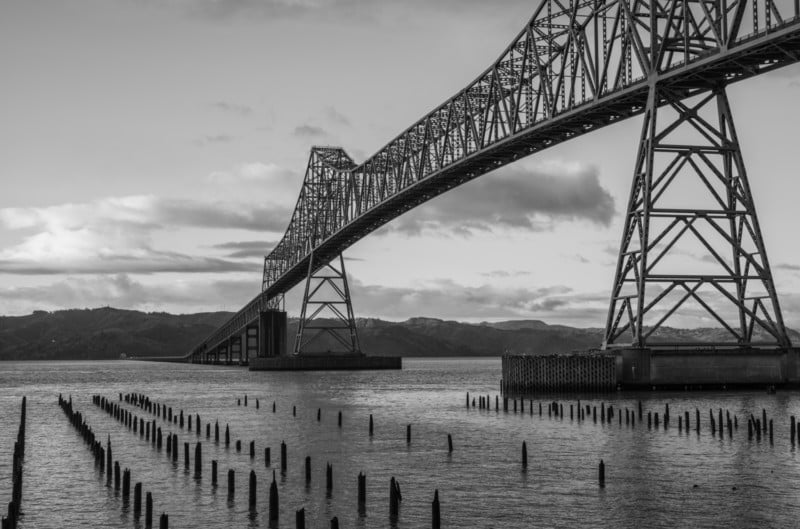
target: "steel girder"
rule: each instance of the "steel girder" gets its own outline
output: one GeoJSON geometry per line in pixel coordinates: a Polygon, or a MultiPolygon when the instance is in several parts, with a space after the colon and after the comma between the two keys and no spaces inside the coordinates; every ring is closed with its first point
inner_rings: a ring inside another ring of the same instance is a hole
{"type": "Polygon", "coordinates": [[[729,104],[724,87],[684,101],[672,97],[667,90],[652,86],[646,109],[611,297],[603,348],[619,346],[642,348],[651,346],[694,347],[709,343],[688,341],[668,344],[658,341],[658,332],[678,310],[693,304],[698,311],[693,317],[707,317],[726,331],[724,339],[715,339],[714,345],[790,347],[783,321],[729,104]],[[664,97],[671,103],[660,108],[656,102],[664,97]]]}
{"type": "MultiPolygon", "coordinates": [[[[493,64],[460,92],[415,123],[361,165],[356,165],[340,148],[314,147],[302,190],[285,235],[266,259],[261,293],[194,350],[214,345],[247,323],[258,311],[305,278],[312,249],[321,267],[363,236],[425,201],[492,170],[543,149],[644,112],[651,84],[670,89],[668,97],[681,99],[800,60],[800,19],[796,0],[605,0],[574,1],[542,0],[529,22],[493,64]]],[[[671,102],[662,98],[657,105],[671,102]]]]}

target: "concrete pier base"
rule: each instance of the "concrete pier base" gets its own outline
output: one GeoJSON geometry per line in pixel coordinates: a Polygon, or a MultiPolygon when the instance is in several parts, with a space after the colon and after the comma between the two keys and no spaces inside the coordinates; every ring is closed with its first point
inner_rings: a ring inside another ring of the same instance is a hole
{"type": "Polygon", "coordinates": [[[781,387],[794,387],[800,385],[800,348],[785,349],[748,347],[742,348],[724,348],[710,347],[691,350],[653,348],[649,349],[623,349],[615,352],[617,356],[618,380],[622,387],[692,388],[699,389],[776,386],[781,387]]]}
{"type": "Polygon", "coordinates": [[[800,348],[708,347],[704,348],[650,348],[644,349],[628,348],[605,351],[601,353],[539,356],[507,355],[503,356],[503,390],[513,393],[598,391],[618,389],[717,389],[783,387],[800,387],[800,348]]]}
{"type": "Polygon", "coordinates": [[[259,357],[251,359],[249,367],[251,371],[286,370],[363,370],[402,369],[402,357],[384,357],[357,355],[317,356],[298,356],[259,357]]]}

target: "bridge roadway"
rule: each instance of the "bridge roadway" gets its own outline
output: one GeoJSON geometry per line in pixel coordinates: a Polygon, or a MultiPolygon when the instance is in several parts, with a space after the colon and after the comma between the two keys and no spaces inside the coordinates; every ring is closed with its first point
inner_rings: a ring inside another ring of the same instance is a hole
{"type": "Polygon", "coordinates": [[[776,1],[706,2],[702,5],[716,5],[724,15],[713,16],[705,6],[703,13],[712,23],[698,21],[680,42],[660,20],[672,15],[679,0],[661,3],[655,15],[636,11],[648,3],[607,2],[603,21],[624,28],[598,46],[598,2],[584,2],[545,16],[545,7],[562,4],[544,0],[525,29],[492,67],[461,92],[413,125],[366,162],[356,167],[341,150],[336,164],[324,158],[330,149],[313,149],[305,182],[314,181],[312,163],[328,172],[326,178],[329,194],[314,202],[308,192],[301,196],[285,237],[264,261],[281,260],[277,275],[263,284],[263,290],[222,326],[195,347],[185,358],[194,361],[255,325],[271,301],[306,279],[313,250],[314,268],[334,258],[358,240],[407,211],[455,187],[523,157],[644,112],[650,87],[659,87],[659,105],[698,94],[797,62],[800,57],[800,20],[797,2],[787,7],[792,17],[780,17],[776,1]],[[572,79],[567,81],[563,66],[570,45],[581,54],[590,44],[594,25],[594,64],[573,58],[572,79]],[[404,183],[387,184],[387,177],[411,171],[413,177],[404,183]],[[550,43],[552,59],[542,60],[543,42],[550,43]],[[331,213],[332,186],[337,196],[345,196],[331,213]],[[461,152],[451,146],[449,156],[440,152],[461,138],[461,152]],[[760,9],[763,23],[749,20],[749,13],[760,9]],[[510,65],[527,70],[517,74],[500,73],[510,65]],[[520,118],[523,97],[527,99],[528,121],[520,118]],[[296,220],[311,208],[315,209],[302,227],[296,220]],[[464,121],[451,125],[454,111],[463,112],[464,121]],[[383,178],[384,191],[375,193],[377,178],[383,178]],[[583,101],[574,95],[580,90],[591,92],[583,101]],[[578,12],[592,5],[592,13],[580,18],[578,12]],[[380,176],[375,173],[379,161],[387,167],[380,176]],[[657,36],[642,25],[649,18],[657,36]],[[473,88],[483,86],[478,104],[473,88]],[[557,71],[556,55],[561,57],[562,71],[557,71]],[[566,24],[557,24],[559,15],[568,19],[566,24]],[[617,15],[611,14],[610,5],[617,5],[617,15]],[[567,36],[557,46],[557,34],[567,36]],[[507,121],[502,129],[494,121],[507,121]],[[336,217],[326,224],[322,217],[336,217]],[[613,40],[622,42],[615,51],[613,40]],[[747,23],[752,31],[743,35],[747,23]],[[439,163],[431,163],[435,152],[439,163]],[[602,65],[600,55],[608,55],[602,65]]]}

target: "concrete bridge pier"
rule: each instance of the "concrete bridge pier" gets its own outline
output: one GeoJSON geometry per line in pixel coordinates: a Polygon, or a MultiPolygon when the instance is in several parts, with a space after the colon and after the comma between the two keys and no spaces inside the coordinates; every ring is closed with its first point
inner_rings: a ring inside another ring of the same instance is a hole
{"type": "Polygon", "coordinates": [[[267,310],[259,314],[257,333],[258,349],[258,357],[270,357],[285,356],[287,349],[287,315],[285,311],[275,310],[267,310]]]}

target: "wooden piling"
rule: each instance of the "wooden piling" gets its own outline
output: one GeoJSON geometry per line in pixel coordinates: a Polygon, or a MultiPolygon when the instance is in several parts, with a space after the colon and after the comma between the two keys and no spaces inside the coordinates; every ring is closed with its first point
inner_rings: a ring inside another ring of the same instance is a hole
{"type": "Polygon", "coordinates": [[[330,529],[339,529],[339,524],[338,517],[334,516],[331,520],[330,525],[330,529]]]}
{"type": "Polygon", "coordinates": [[[254,510],[256,506],[256,497],[257,499],[256,490],[256,475],[254,471],[255,470],[251,470],[249,477],[249,506],[250,510],[254,510]]]}
{"type": "Polygon", "coordinates": [[[141,504],[142,496],[141,498],[142,488],[142,482],[137,482],[134,486],[134,497],[133,514],[135,518],[139,518],[141,514],[141,504]]]}
{"type": "Polygon", "coordinates": [[[342,413],[340,410],[338,413],[338,427],[341,428],[342,426],[342,413]]]}
{"type": "Polygon", "coordinates": [[[228,489],[228,496],[233,497],[235,493],[235,473],[233,469],[228,469],[228,477],[227,481],[228,489]]]}
{"type": "Polygon", "coordinates": [[[605,484],[605,467],[604,462],[601,458],[599,465],[599,486],[604,488],[605,484]]]}
{"type": "Polygon", "coordinates": [[[435,490],[434,498],[432,504],[432,529],[441,529],[440,516],[440,505],[439,500],[438,489],[435,490]]]}
{"type": "Polygon", "coordinates": [[[317,421],[320,422],[321,420],[321,408],[318,408],[317,415],[317,421]]]}
{"type": "Polygon", "coordinates": [[[273,470],[273,478],[272,482],[270,486],[269,499],[269,521],[277,521],[279,518],[279,501],[277,485],[275,477],[275,473],[273,470]]]}
{"type": "Polygon", "coordinates": [[[399,498],[398,498],[396,481],[394,477],[391,477],[390,482],[390,506],[389,513],[391,518],[396,518],[398,514],[399,508],[399,498]]]}
{"type": "Polygon", "coordinates": [[[311,460],[310,456],[306,456],[305,461],[305,476],[306,484],[309,484],[311,481],[311,460]]]}
{"type": "Polygon", "coordinates": [[[329,494],[332,490],[333,486],[333,484],[332,465],[328,463],[326,463],[326,489],[329,494]]]}
{"type": "Polygon", "coordinates": [[[796,419],[794,415],[793,414],[790,418],[790,441],[792,445],[795,445],[796,433],[796,419]]]}
{"type": "Polygon", "coordinates": [[[151,491],[146,493],[145,512],[145,528],[148,529],[152,528],[152,512],[153,508],[151,491]]]}
{"type": "Polygon", "coordinates": [[[219,425],[218,421],[219,420],[215,421],[214,431],[215,437],[215,442],[218,443],[219,443],[219,425]]]}
{"type": "Polygon", "coordinates": [[[189,469],[190,463],[190,455],[189,444],[188,442],[184,442],[184,462],[185,468],[189,469]]]}
{"type": "Polygon", "coordinates": [[[202,446],[201,442],[197,442],[195,448],[195,461],[194,465],[195,467],[194,478],[200,478],[202,473],[202,446]]]}
{"type": "Polygon", "coordinates": [[[527,462],[528,458],[527,451],[527,446],[525,441],[523,441],[522,446],[522,468],[524,471],[527,467],[527,462]]]}
{"type": "Polygon", "coordinates": [[[235,447],[237,452],[241,452],[241,440],[236,440],[235,447]]]}
{"type": "Polygon", "coordinates": [[[265,447],[264,451],[265,465],[267,467],[271,466],[270,447],[265,447]]]}
{"type": "Polygon", "coordinates": [[[453,451],[453,447],[452,438],[451,434],[448,433],[447,437],[448,445],[448,453],[452,453],[453,451]]]}
{"type": "Polygon", "coordinates": [[[217,469],[218,465],[217,460],[213,460],[211,461],[212,467],[212,486],[215,487],[217,486],[217,469]]]}
{"type": "Polygon", "coordinates": [[[159,528],[160,529],[168,529],[169,525],[168,519],[168,515],[166,513],[162,513],[160,517],[159,528]]]}
{"type": "Polygon", "coordinates": [[[282,441],[281,444],[281,471],[284,475],[285,474],[287,469],[287,449],[286,445],[284,441],[282,441]]]}
{"type": "Polygon", "coordinates": [[[302,508],[296,511],[296,529],[305,529],[305,512],[304,508],[302,508]]]}
{"type": "Polygon", "coordinates": [[[373,416],[374,415],[370,414],[369,419],[369,435],[370,437],[373,436],[373,416]]]}
{"type": "Polygon", "coordinates": [[[230,444],[230,439],[229,426],[226,422],[225,435],[225,445],[227,448],[230,444]]]}
{"type": "Polygon", "coordinates": [[[365,508],[366,504],[366,475],[360,472],[358,478],[358,500],[359,510],[363,512],[365,508]]]}
{"type": "Polygon", "coordinates": [[[123,472],[122,483],[122,494],[123,502],[127,504],[129,500],[130,496],[130,470],[126,467],[123,472]]]}

